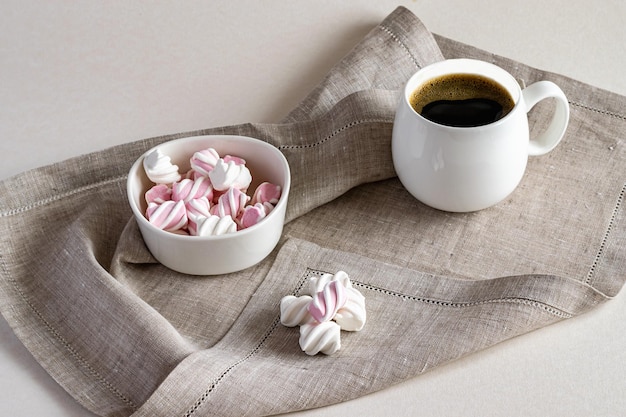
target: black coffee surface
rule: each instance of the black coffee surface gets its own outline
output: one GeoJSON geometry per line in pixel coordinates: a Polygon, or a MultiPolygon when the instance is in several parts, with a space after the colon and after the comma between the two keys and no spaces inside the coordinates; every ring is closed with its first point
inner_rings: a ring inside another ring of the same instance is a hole
{"type": "Polygon", "coordinates": [[[410,97],[410,103],[414,110],[433,122],[448,126],[465,127],[471,127],[484,125],[492,123],[503,117],[511,111],[515,104],[513,99],[507,90],[493,79],[476,74],[454,73],[432,78],[415,89],[410,97]]]}
{"type": "Polygon", "coordinates": [[[501,104],[494,100],[481,98],[473,98],[461,100],[440,100],[429,103],[423,107],[421,113],[423,117],[436,123],[448,126],[465,127],[471,127],[485,125],[493,122],[497,120],[502,116],[503,108],[501,104]]]}

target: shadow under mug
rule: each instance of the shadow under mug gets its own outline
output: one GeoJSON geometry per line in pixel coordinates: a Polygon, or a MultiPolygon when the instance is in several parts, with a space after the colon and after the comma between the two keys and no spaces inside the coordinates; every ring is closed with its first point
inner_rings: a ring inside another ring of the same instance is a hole
{"type": "Polygon", "coordinates": [[[404,187],[417,199],[434,208],[451,212],[470,212],[490,207],[505,199],[517,186],[524,175],[529,155],[541,155],[549,152],[559,143],[565,132],[569,119],[569,105],[564,93],[557,85],[549,81],[539,81],[522,89],[513,76],[503,69],[490,63],[471,59],[451,59],[438,62],[423,68],[413,75],[406,84],[396,112],[392,137],[392,154],[395,170],[404,187]],[[492,79],[506,89],[513,99],[515,104],[512,110],[502,118],[486,125],[467,127],[457,127],[438,124],[427,119],[414,110],[410,103],[410,96],[420,86],[431,79],[447,74],[475,74],[492,79]],[[548,127],[536,137],[530,139],[527,112],[540,101],[547,98],[554,98],[555,110],[548,127]]]}

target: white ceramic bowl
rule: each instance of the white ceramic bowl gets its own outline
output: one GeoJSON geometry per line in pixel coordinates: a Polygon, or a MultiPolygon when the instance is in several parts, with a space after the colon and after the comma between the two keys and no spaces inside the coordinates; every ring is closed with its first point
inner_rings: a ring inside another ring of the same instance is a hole
{"type": "Polygon", "coordinates": [[[183,138],[163,143],[145,153],[135,162],[130,170],[127,181],[127,193],[130,205],[146,245],[154,257],[166,267],[179,272],[195,275],[210,275],[225,274],[245,269],[256,264],[265,258],[275,247],[281,237],[290,187],[290,172],[287,160],[277,148],[263,141],[249,137],[222,135],[210,135],[183,138]],[[253,178],[250,190],[254,190],[259,183],[267,181],[282,186],[282,195],[276,206],[265,218],[255,225],[234,233],[217,236],[195,236],[181,235],[161,230],[150,223],[144,215],[147,207],[144,194],[153,184],[147,177],[143,168],[143,158],[157,148],[170,157],[173,164],[178,165],[179,172],[183,173],[190,169],[190,159],[194,152],[213,147],[222,156],[228,154],[244,158],[253,178]]]}

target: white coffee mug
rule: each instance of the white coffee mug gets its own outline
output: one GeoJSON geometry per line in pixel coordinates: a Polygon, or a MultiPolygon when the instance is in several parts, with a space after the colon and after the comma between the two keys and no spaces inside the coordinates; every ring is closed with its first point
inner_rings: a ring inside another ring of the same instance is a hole
{"type": "Polygon", "coordinates": [[[563,92],[556,84],[549,81],[540,81],[522,89],[514,77],[500,67],[482,61],[470,59],[452,59],[438,62],[423,68],[413,75],[406,84],[397,109],[392,133],[392,153],[395,170],[404,187],[418,200],[437,209],[453,212],[468,212],[480,210],[496,204],[506,198],[517,186],[523,177],[529,155],[541,155],[550,151],[559,143],[565,132],[569,119],[569,104],[563,92]],[[446,74],[475,74],[492,79],[507,90],[515,104],[512,110],[502,118],[486,125],[470,127],[455,127],[436,123],[427,119],[414,110],[410,103],[410,96],[417,88],[428,81],[446,74]],[[530,140],[527,113],[536,103],[547,98],[555,98],[555,112],[547,129],[530,140]]]}

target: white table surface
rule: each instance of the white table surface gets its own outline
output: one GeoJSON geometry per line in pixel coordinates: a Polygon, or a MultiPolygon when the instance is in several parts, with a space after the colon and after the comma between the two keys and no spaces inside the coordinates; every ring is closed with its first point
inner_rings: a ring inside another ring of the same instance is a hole
{"type": "MultiPolygon", "coordinates": [[[[152,136],[243,122],[271,122],[279,120],[311,90],[332,65],[399,4],[411,9],[431,31],[534,66],[563,74],[626,95],[626,3],[621,0],[538,0],[512,1],[498,0],[382,1],[208,1],[84,1],[0,0],[0,156],[0,179],[70,157],[152,136]]],[[[338,405],[304,412],[299,415],[426,416],[626,416],[626,295],[622,294],[588,314],[527,334],[465,358],[378,393],[338,405]]],[[[15,337],[5,320],[0,318],[0,416],[90,416],[40,366],[15,337]]]]}

